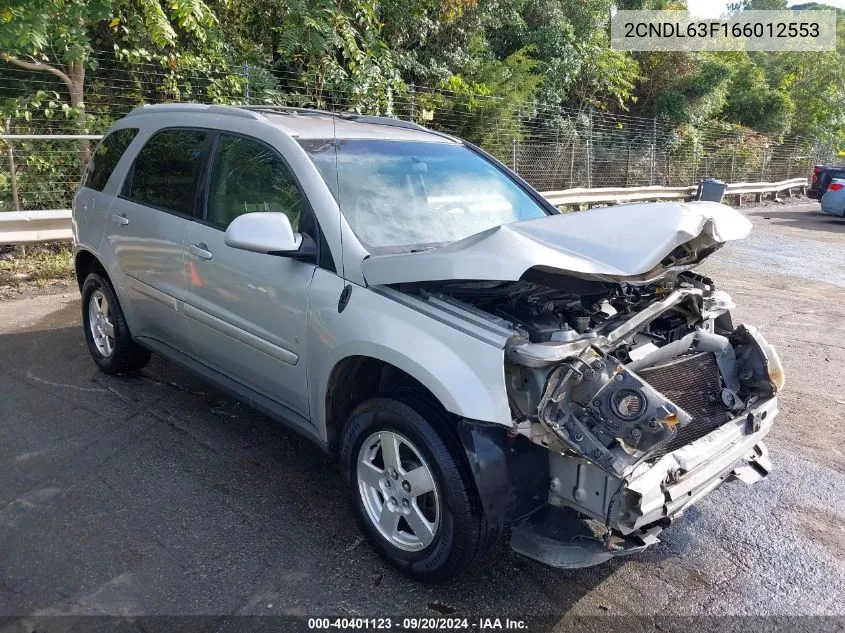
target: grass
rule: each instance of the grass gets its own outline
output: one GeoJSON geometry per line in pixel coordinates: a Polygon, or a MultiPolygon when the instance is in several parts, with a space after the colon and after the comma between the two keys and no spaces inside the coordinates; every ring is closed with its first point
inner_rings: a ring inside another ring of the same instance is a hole
{"type": "Polygon", "coordinates": [[[26,246],[24,255],[19,247],[0,247],[0,285],[18,286],[28,282],[33,282],[41,286],[52,280],[63,279],[71,279],[73,275],[73,263],[71,245],[65,242],[26,246]]]}

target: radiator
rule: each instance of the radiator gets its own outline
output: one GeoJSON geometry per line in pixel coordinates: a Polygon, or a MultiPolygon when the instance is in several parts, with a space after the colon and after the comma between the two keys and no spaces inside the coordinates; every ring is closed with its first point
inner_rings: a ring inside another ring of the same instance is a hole
{"type": "Polygon", "coordinates": [[[686,425],[678,428],[676,435],[656,452],[655,456],[659,457],[675,450],[706,435],[731,419],[731,412],[721,401],[720,395],[722,387],[715,354],[708,352],[684,355],[660,365],[639,370],[637,374],[654,388],[689,414],[693,419],[686,425]]]}

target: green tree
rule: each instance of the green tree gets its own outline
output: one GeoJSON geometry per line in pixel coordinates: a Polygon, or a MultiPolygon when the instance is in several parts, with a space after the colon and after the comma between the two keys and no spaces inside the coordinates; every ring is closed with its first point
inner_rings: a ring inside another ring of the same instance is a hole
{"type": "Polygon", "coordinates": [[[280,58],[280,66],[295,73],[305,88],[308,102],[321,106],[326,103],[327,92],[338,91],[341,104],[356,110],[366,110],[372,112],[391,112],[394,95],[402,91],[404,86],[389,47],[381,36],[382,25],[378,18],[374,0],[354,0],[346,6],[331,0],[287,0],[280,22],[273,28],[276,38],[276,49],[280,58]]]}
{"type": "MultiPolygon", "coordinates": [[[[522,138],[524,132],[522,121],[531,117],[530,100],[542,78],[534,72],[537,63],[529,56],[530,50],[520,50],[500,61],[488,53],[473,56],[474,61],[462,75],[455,74],[440,84],[445,91],[424,92],[418,95],[419,117],[423,123],[428,123],[445,132],[457,135],[483,147],[502,160],[509,160],[513,141],[522,138]]],[[[483,47],[487,44],[480,38],[476,38],[474,46],[483,47]]]]}
{"type": "Polygon", "coordinates": [[[732,2],[727,5],[728,10],[733,13],[749,10],[784,10],[788,9],[787,0],[741,0],[737,2],[732,2]]]}
{"type": "Polygon", "coordinates": [[[127,0],[8,0],[8,4],[0,13],[0,57],[10,64],[24,70],[49,73],[58,78],[67,89],[69,106],[78,112],[78,119],[83,127],[85,122],[84,90],[86,69],[91,66],[91,30],[104,23],[113,28],[118,28],[122,22],[144,28],[153,42],[162,47],[176,43],[176,31],[170,21],[176,21],[179,27],[201,39],[205,37],[203,32],[215,23],[214,15],[203,0],[171,0],[166,11],[159,0],[144,0],[139,6],[127,0]]]}
{"type": "Polygon", "coordinates": [[[782,135],[790,131],[795,113],[795,107],[789,95],[777,87],[771,88],[762,69],[750,60],[746,60],[734,71],[727,85],[726,104],[722,114],[727,120],[738,123],[761,132],[782,135]]]}

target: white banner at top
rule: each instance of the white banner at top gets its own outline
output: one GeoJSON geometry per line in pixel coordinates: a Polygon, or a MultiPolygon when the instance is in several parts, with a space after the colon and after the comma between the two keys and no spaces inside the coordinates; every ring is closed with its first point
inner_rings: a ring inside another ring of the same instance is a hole
{"type": "Polygon", "coordinates": [[[618,10],[611,17],[611,48],[615,50],[648,51],[836,51],[836,10],[782,10],[778,11],[748,10],[717,19],[701,18],[685,11],[665,10],[618,10]]]}

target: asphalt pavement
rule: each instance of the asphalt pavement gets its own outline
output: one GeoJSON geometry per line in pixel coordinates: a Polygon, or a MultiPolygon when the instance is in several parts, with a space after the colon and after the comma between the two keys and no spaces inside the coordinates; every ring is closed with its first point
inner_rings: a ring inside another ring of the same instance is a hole
{"type": "Polygon", "coordinates": [[[769,478],[751,488],[734,481],[708,496],[661,536],[663,542],[645,553],[582,570],[554,570],[520,557],[500,542],[484,565],[446,585],[428,586],[412,582],[387,567],[364,542],[351,517],[341,475],[320,450],[266,418],[229,399],[191,375],[156,357],[139,375],[112,377],[98,373],[85,348],[77,293],[0,301],[0,616],[83,614],[154,615],[338,615],[375,616],[546,615],[553,623],[567,615],[845,615],[845,377],[845,222],[820,215],[817,203],[749,210],[756,229],[748,241],[727,246],[704,265],[736,299],[738,319],[758,325],[780,352],[788,375],[780,413],[769,442],[775,467],[769,478]]]}

